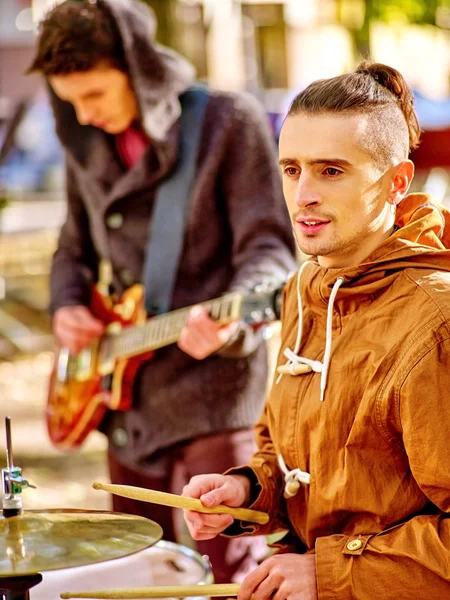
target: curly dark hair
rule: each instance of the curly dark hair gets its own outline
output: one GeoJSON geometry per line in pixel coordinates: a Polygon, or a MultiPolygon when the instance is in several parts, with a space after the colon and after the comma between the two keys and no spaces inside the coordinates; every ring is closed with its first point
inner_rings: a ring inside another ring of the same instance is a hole
{"type": "Polygon", "coordinates": [[[105,4],[98,0],[66,0],[49,11],[39,25],[39,34],[36,54],[26,73],[39,72],[46,76],[89,71],[103,61],[124,72],[128,72],[122,40],[117,24],[105,4]]]}

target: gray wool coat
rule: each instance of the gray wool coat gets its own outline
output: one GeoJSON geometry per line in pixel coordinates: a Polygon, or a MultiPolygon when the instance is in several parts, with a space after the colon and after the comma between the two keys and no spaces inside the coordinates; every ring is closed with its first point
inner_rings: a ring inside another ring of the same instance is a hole
{"type": "MultiPolygon", "coordinates": [[[[89,304],[91,285],[96,279],[99,259],[108,258],[114,267],[114,289],[119,293],[141,279],[155,195],[159,182],[169,176],[176,163],[180,112],[179,96],[194,80],[193,70],[185,60],[152,42],[153,20],[146,7],[132,0],[103,0],[118,22],[130,67],[130,77],[140,106],[142,126],[151,139],[151,144],[137,164],[127,170],[120,161],[113,137],[94,127],[78,125],[73,107],[51,94],[58,134],[66,151],[68,212],[53,261],[51,277],[51,311],[66,305],[89,304]]],[[[275,147],[262,109],[250,95],[210,91],[200,138],[196,177],[172,301],[174,309],[216,297],[230,290],[247,290],[261,281],[284,280],[296,267],[290,222],[282,195],[280,179],[274,156],[275,147]]],[[[127,413],[112,415],[103,425],[110,438],[118,426],[127,432],[116,449],[121,461],[131,464],[142,463],[163,448],[198,436],[252,426],[262,410],[267,378],[266,352],[261,337],[242,327],[235,339],[213,356],[201,361],[192,358],[173,345],[158,351],[154,359],[142,367],[135,381],[133,409],[127,413]]]]}

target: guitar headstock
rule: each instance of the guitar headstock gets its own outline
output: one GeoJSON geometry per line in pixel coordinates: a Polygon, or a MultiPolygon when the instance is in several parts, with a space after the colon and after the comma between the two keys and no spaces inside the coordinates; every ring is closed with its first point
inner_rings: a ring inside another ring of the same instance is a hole
{"type": "Polygon", "coordinates": [[[241,307],[241,317],[247,324],[252,325],[262,324],[278,320],[281,312],[282,295],[284,284],[279,285],[269,284],[261,284],[256,286],[247,293],[243,295],[241,307]]]}

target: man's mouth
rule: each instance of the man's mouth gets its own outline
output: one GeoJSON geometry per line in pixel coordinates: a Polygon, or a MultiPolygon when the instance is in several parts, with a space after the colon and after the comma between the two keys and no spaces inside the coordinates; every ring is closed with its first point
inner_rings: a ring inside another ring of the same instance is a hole
{"type": "Polygon", "coordinates": [[[309,234],[315,234],[322,230],[331,221],[311,218],[307,219],[300,218],[296,220],[302,233],[309,234]]]}
{"type": "Polygon", "coordinates": [[[108,123],[107,121],[100,121],[93,123],[94,127],[100,128],[101,129],[105,129],[103,128],[107,127],[108,123]]]}

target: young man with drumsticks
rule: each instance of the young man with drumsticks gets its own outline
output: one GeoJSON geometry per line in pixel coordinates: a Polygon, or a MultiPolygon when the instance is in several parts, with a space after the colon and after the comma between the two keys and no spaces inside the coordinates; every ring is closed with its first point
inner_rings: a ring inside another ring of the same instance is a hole
{"type": "Polygon", "coordinates": [[[450,598],[450,409],[450,213],[423,194],[406,195],[415,171],[408,152],[417,145],[420,133],[410,90],[399,72],[383,64],[362,63],[354,72],[312,84],[294,99],[281,131],[279,154],[285,196],[298,246],[311,257],[288,283],[284,294],[282,342],[277,373],[263,416],[256,428],[259,450],[247,466],[218,475],[195,476],[184,490],[184,495],[199,498],[205,506],[228,505],[254,508],[270,513],[269,525],[255,526],[224,515],[207,515],[187,511],[184,517],[195,540],[211,539],[222,531],[231,536],[289,531],[279,543],[282,552],[269,558],[243,581],[238,599],[313,600],[392,600],[450,598]]]}
{"type": "MultiPolygon", "coordinates": [[[[57,132],[66,153],[68,210],[52,265],[51,288],[54,333],[60,344],[75,354],[105,332],[105,323],[91,314],[91,292],[101,264],[106,259],[112,267],[112,291],[118,295],[137,282],[148,284],[147,291],[154,291],[155,277],[147,277],[147,254],[154,274],[162,277],[169,267],[159,254],[181,239],[181,249],[168,310],[195,305],[177,343],[161,349],[138,370],[132,387],[133,403],[128,413],[111,412],[101,426],[109,441],[108,458],[111,482],[178,493],[193,474],[222,470],[249,460],[254,450],[253,426],[262,410],[267,380],[267,357],[261,329],[256,332],[242,321],[221,327],[197,304],[233,291],[245,294],[259,283],[280,284],[296,266],[291,228],[284,202],[275,157],[275,147],[263,109],[249,95],[211,91],[195,83],[194,69],[184,58],[154,42],[156,24],[147,5],[134,0],[67,0],[51,10],[40,24],[36,55],[30,70],[41,73],[49,85],[57,132]],[[192,176],[167,197],[167,187],[186,165],[186,155],[194,156],[192,176]],[[184,230],[176,229],[179,213],[166,209],[188,194],[184,230]],[[185,129],[187,113],[197,125],[188,136],[185,129]],[[165,217],[161,227],[153,228],[160,207],[165,217]],[[185,113],[196,99],[197,111],[185,113]],[[195,138],[198,143],[194,149],[188,144],[195,138]]],[[[220,539],[199,543],[199,552],[209,555],[217,582],[242,578],[266,548],[264,539],[243,541],[220,539]]],[[[116,511],[138,514],[157,521],[163,528],[165,541],[178,539],[171,509],[115,496],[112,504],[116,511]]]]}

